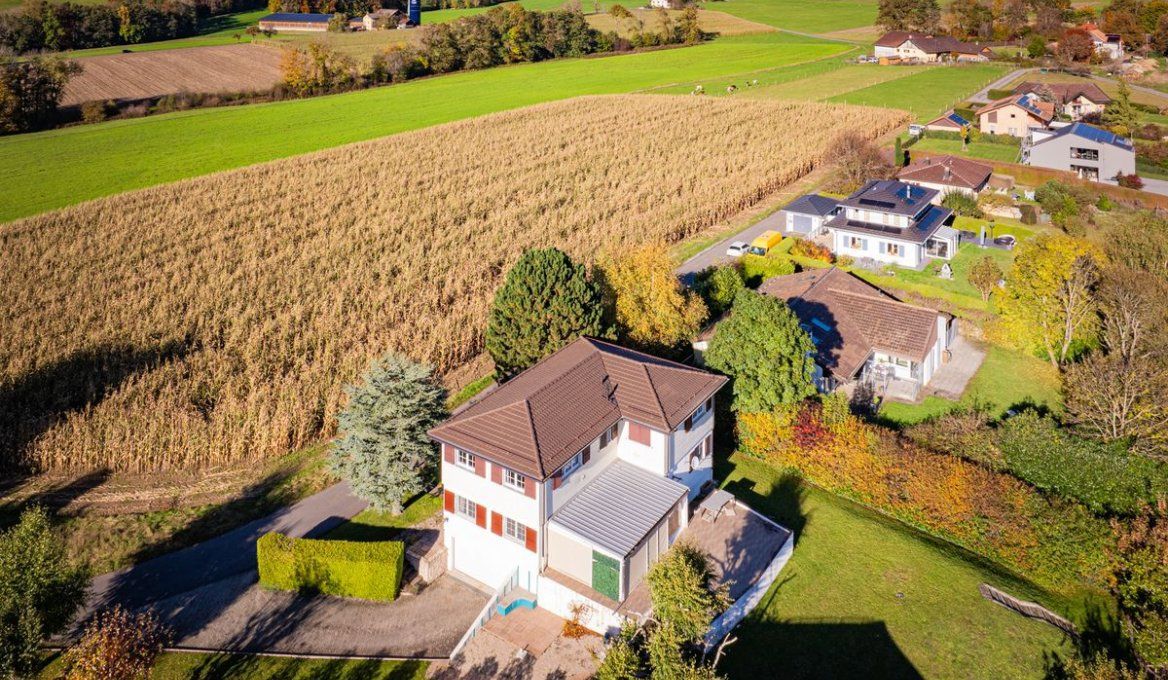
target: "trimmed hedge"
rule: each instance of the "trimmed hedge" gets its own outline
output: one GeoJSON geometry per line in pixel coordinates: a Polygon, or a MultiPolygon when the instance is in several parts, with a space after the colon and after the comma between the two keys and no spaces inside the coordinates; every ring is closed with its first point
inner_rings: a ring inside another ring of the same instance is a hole
{"type": "Polygon", "coordinates": [[[404,563],[404,544],[399,541],[364,542],[291,538],[277,533],[267,533],[257,541],[257,556],[260,584],[268,588],[381,601],[393,601],[399,596],[404,563]]]}

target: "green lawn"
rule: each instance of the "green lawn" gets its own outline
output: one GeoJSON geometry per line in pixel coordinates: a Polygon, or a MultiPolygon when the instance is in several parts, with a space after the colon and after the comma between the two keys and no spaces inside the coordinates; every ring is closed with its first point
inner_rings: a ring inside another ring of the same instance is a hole
{"type": "Polygon", "coordinates": [[[828,73],[815,75],[801,80],[774,86],[760,87],[749,92],[749,96],[764,96],[778,98],[820,100],[833,97],[881,83],[898,80],[926,71],[932,67],[881,67],[874,65],[849,65],[828,73]]]}
{"type": "MultiPolygon", "coordinates": [[[[945,261],[933,260],[920,271],[893,267],[894,276],[878,276],[857,269],[856,274],[882,287],[909,290],[926,296],[944,299],[965,308],[983,310],[988,309],[988,305],[982,300],[981,295],[968,281],[969,271],[977,261],[986,256],[993,258],[1003,272],[1009,272],[1013,259],[1013,252],[992,248],[983,249],[974,243],[965,243],[960,246],[956,256],[949,261],[953,271],[953,278],[946,280],[937,276],[945,261]]],[[[971,223],[958,224],[957,228],[978,231],[977,220],[971,223]]]]}
{"type": "Polygon", "coordinates": [[[903,109],[911,111],[918,120],[929,120],[950,108],[1007,71],[1007,67],[996,64],[976,64],[924,70],[908,77],[874,85],[835,96],[827,101],[903,109]]]}
{"type": "Polygon", "coordinates": [[[993,161],[1012,163],[1018,162],[1020,153],[1019,145],[1013,145],[974,141],[964,147],[961,142],[957,140],[925,137],[909,148],[910,156],[912,151],[919,150],[985,159],[993,161]]]}
{"type": "Polygon", "coordinates": [[[793,31],[817,34],[852,28],[869,26],[875,23],[878,3],[874,0],[818,0],[811,2],[804,0],[728,0],[706,4],[708,9],[726,12],[750,20],[793,31]]]}
{"type": "MultiPolygon", "coordinates": [[[[990,346],[983,364],[968,386],[962,401],[969,403],[976,401],[988,405],[995,416],[1000,416],[1008,409],[1019,404],[1032,403],[1057,412],[1062,410],[1061,384],[1059,373],[1048,362],[1030,355],[995,346],[990,346]]],[[[880,412],[881,419],[895,425],[910,425],[951,410],[958,403],[936,397],[927,397],[919,404],[885,403],[880,412]]]]}
{"type": "Polygon", "coordinates": [[[399,530],[417,525],[441,511],[442,507],[442,497],[428,494],[423,494],[407,505],[399,515],[368,509],[364,511],[328,532],[326,538],[337,540],[366,541],[380,541],[393,540],[399,530]]]}
{"type": "Polygon", "coordinates": [[[726,37],[699,46],[606,57],[558,60],[460,73],[340,95],[258,105],[197,110],[0,138],[0,222],[106,195],[503,110],[580,95],[632,92],[663,85],[757,71],[823,58],[850,49],[843,43],[827,43],[776,32],[726,37]]]}
{"type": "MultiPolygon", "coordinates": [[[[424,680],[428,663],[415,661],[395,662],[383,662],[368,660],[316,660],[221,654],[167,653],[160,656],[151,676],[151,680],[214,680],[230,678],[252,680],[424,680]]],[[[58,677],[61,667],[59,659],[54,659],[39,675],[44,680],[51,680],[58,677]]]]}
{"type": "Polygon", "coordinates": [[[1044,653],[1069,651],[1063,635],[1055,628],[1019,615],[982,598],[976,587],[984,582],[1065,612],[1074,606],[946,542],[939,541],[827,492],[804,486],[763,463],[735,456],[719,477],[726,478],[725,486],[749,505],[797,531],[798,539],[792,558],[758,608],[734,632],[739,641],[728,647],[720,669],[731,678],[1041,678],[1044,653]]]}
{"type": "Polygon", "coordinates": [[[119,54],[125,51],[142,52],[233,44],[237,42],[250,42],[250,37],[245,34],[245,29],[270,12],[264,9],[208,17],[202,20],[199,35],[185,38],[132,45],[119,45],[67,52],[63,53],[72,58],[79,58],[115,54],[119,54]],[[236,35],[241,36],[238,41],[236,35]]]}

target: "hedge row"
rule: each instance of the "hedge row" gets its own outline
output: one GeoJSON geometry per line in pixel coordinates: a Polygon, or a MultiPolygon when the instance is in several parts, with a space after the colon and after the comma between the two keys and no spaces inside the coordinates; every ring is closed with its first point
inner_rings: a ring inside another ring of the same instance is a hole
{"type": "Polygon", "coordinates": [[[275,589],[383,601],[394,601],[399,594],[404,564],[404,545],[401,541],[363,542],[291,538],[277,533],[268,533],[257,541],[257,559],[261,586],[275,589]]]}

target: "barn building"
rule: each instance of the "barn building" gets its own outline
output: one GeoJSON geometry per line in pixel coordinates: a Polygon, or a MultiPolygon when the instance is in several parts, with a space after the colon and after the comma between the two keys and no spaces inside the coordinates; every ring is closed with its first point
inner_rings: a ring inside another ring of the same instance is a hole
{"type": "Polygon", "coordinates": [[[298,13],[274,13],[261,18],[258,23],[259,30],[278,32],[326,32],[332,15],[326,14],[298,13]]]}

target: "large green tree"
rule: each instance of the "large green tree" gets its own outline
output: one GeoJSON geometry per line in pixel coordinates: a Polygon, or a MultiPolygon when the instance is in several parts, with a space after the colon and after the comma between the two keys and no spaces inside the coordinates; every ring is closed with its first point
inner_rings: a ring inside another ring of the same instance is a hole
{"type": "Polygon", "coordinates": [[[486,334],[486,347],[495,362],[497,377],[506,379],[537,362],[581,336],[602,334],[603,303],[600,287],[590,280],[584,266],[574,262],[563,252],[555,248],[527,250],[510,270],[503,285],[496,293],[490,313],[486,334]]]}
{"type": "Polygon", "coordinates": [[[1131,100],[1131,90],[1125,78],[1119,78],[1119,88],[1113,100],[1104,110],[1102,116],[1102,123],[1117,134],[1128,136],[1139,124],[1140,115],[1131,100]]]}
{"type": "Polygon", "coordinates": [[[688,350],[690,342],[708,316],[708,311],[700,296],[682,286],[674,271],[674,264],[664,244],[652,243],[625,252],[620,257],[602,262],[603,286],[613,309],[617,336],[621,341],[633,347],[663,356],[673,356],[688,350]]]}
{"type": "Polygon", "coordinates": [[[19,677],[31,674],[41,663],[41,643],[49,637],[62,631],[70,622],[83,600],[88,577],[84,568],[73,565],[67,556],[64,542],[53,532],[47,512],[37,507],[23,512],[17,525],[0,535],[0,678],[19,677]]]}
{"type": "Polygon", "coordinates": [[[941,12],[937,0],[880,0],[877,13],[876,23],[887,30],[903,30],[929,32],[936,31],[940,24],[941,12]]]}
{"type": "Polygon", "coordinates": [[[331,468],[340,476],[349,482],[354,493],[369,502],[374,508],[399,513],[405,500],[424,491],[436,481],[438,452],[426,433],[446,416],[445,391],[439,383],[431,367],[391,353],[372,365],[363,375],[360,385],[348,387],[349,403],[338,419],[341,434],[330,455],[331,468]]]}
{"type": "Polygon", "coordinates": [[[55,58],[35,57],[24,59],[0,56],[0,133],[16,133],[29,131],[48,126],[52,122],[66,84],[71,77],[81,70],[76,63],[55,58]]]}
{"type": "Polygon", "coordinates": [[[742,290],[735,298],[729,317],[718,325],[715,335],[705,356],[706,365],[731,377],[733,388],[733,408],[740,412],[764,412],[781,405],[796,403],[816,393],[812,383],[814,346],[807,332],[801,328],[798,319],[783,301],[748,290],[742,290]]]}

